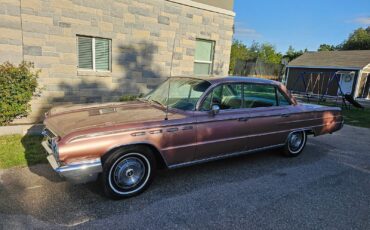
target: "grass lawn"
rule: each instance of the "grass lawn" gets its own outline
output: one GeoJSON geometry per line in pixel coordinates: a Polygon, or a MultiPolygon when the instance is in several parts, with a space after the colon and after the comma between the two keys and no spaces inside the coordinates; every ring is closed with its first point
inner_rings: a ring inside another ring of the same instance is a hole
{"type": "Polygon", "coordinates": [[[368,108],[364,110],[355,109],[347,110],[343,109],[342,112],[344,117],[345,123],[350,125],[362,127],[370,128],[370,109],[368,108]]]}
{"type": "Polygon", "coordinates": [[[8,135],[6,136],[0,136],[0,169],[10,168],[16,166],[27,166],[46,162],[46,155],[45,151],[41,145],[41,142],[43,138],[42,136],[32,136],[28,135],[24,136],[18,135],[8,135]]]}
{"type": "MultiPolygon", "coordinates": [[[[345,124],[361,127],[370,128],[370,108],[365,108],[364,110],[355,108],[356,107],[351,106],[351,109],[348,109],[342,108],[342,113],[344,117],[345,124]]],[[[340,102],[337,106],[335,103],[326,102],[324,103],[320,103],[320,105],[334,106],[338,107],[342,106],[340,102]]],[[[312,102],[310,103],[314,103],[316,102],[312,102]]]]}

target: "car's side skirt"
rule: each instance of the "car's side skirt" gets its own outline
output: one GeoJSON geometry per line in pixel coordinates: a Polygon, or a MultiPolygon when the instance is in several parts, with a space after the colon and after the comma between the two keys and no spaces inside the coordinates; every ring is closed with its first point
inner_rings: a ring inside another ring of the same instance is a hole
{"type": "Polygon", "coordinates": [[[274,145],[245,151],[241,151],[223,155],[198,160],[187,162],[176,164],[168,166],[169,169],[173,169],[183,167],[199,164],[217,160],[244,155],[262,151],[272,149],[283,147],[286,144],[284,143],[282,144],[274,145]]]}

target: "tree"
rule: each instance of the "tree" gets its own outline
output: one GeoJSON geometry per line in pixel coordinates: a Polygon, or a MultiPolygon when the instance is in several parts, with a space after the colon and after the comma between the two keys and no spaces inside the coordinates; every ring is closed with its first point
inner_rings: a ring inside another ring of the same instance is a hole
{"type": "Polygon", "coordinates": [[[325,44],[321,44],[319,48],[318,47],[318,51],[332,51],[336,50],[336,47],[333,45],[325,44]]]}
{"type": "Polygon", "coordinates": [[[276,49],[272,44],[266,43],[261,44],[257,42],[253,42],[249,47],[238,40],[234,40],[231,49],[230,65],[229,72],[230,74],[234,74],[235,66],[238,60],[245,61],[256,61],[257,59],[263,62],[273,64],[281,64],[282,54],[276,51],[276,49]]]}
{"type": "Polygon", "coordinates": [[[40,70],[32,71],[33,63],[23,62],[17,66],[7,62],[0,65],[0,125],[6,125],[13,121],[15,118],[25,116],[27,115],[30,109],[30,105],[29,103],[35,93],[38,85],[37,80],[40,70]]]}
{"type": "Polygon", "coordinates": [[[281,64],[282,54],[276,51],[276,48],[272,45],[268,43],[263,43],[265,44],[260,45],[258,52],[258,59],[264,62],[274,64],[281,64]]]}
{"type": "Polygon", "coordinates": [[[248,60],[250,57],[250,55],[248,47],[240,41],[238,40],[233,40],[232,46],[231,48],[230,65],[229,70],[230,74],[233,74],[237,60],[248,60]]]}
{"type": "Polygon", "coordinates": [[[260,50],[260,44],[258,42],[254,41],[253,41],[251,45],[249,51],[250,49],[250,56],[252,60],[256,60],[258,57],[260,50]]]}
{"type": "Polygon", "coordinates": [[[370,50],[370,26],[365,29],[361,28],[360,28],[356,30],[351,34],[349,35],[348,39],[341,44],[341,49],[344,50],[370,50]]]}
{"type": "Polygon", "coordinates": [[[305,52],[307,52],[307,50],[306,48],[303,52],[303,50],[296,51],[292,46],[289,46],[289,47],[286,53],[283,57],[284,58],[288,59],[289,62],[296,58],[300,56],[305,52]]]}

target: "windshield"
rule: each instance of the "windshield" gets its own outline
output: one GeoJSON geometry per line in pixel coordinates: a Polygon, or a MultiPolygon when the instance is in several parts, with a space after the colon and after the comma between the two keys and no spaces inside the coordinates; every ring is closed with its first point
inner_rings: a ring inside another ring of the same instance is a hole
{"type": "Polygon", "coordinates": [[[164,82],[158,87],[146,96],[143,98],[146,100],[160,105],[166,108],[167,104],[167,99],[169,95],[169,97],[168,104],[169,108],[174,108],[184,110],[194,110],[197,102],[202,95],[208,88],[211,84],[204,80],[189,78],[181,77],[183,78],[170,78],[164,82]],[[171,90],[168,95],[168,89],[171,90]]]}

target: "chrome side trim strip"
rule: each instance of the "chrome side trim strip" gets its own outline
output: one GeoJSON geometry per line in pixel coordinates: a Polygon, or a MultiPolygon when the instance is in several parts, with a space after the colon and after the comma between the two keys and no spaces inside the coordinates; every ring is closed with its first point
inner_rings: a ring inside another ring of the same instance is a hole
{"type": "Polygon", "coordinates": [[[181,129],[184,130],[192,130],[193,128],[193,126],[185,126],[181,129]]]}
{"type": "Polygon", "coordinates": [[[121,135],[125,133],[130,133],[128,132],[136,131],[140,132],[141,130],[144,132],[145,132],[152,129],[165,129],[169,127],[172,127],[177,126],[175,127],[182,126],[192,125],[195,123],[193,122],[187,121],[185,122],[176,124],[158,125],[149,126],[145,128],[139,128],[141,129],[136,128],[122,129],[118,130],[101,132],[98,133],[81,135],[71,138],[68,142],[70,143],[79,140],[79,139],[92,138],[108,135],[121,135]]]}
{"type": "MultiPolygon", "coordinates": [[[[303,127],[292,129],[283,130],[279,131],[272,132],[268,132],[257,134],[252,134],[241,136],[234,137],[221,139],[213,140],[209,141],[197,142],[189,144],[174,146],[175,147],[172,146],[165,148],[162,149],[162,151],[167,151],[177,149],[185,148],[193,146],[201,145],[206,144],[211,144],[217,142],[223,142],[241,139],[249,138],[253,137],[257,137],[275,134],[284,133],[288,133],[287,136],[291,132],[302,130],[311,131],[313,131],[313,127],[314,128],[324,127],[326,125],[324,124],[320,125],[314,126],[303,127]]],[[[336,122],[336,124],[340,123],[342,122],[336,122]]]]}
{"type": "Polygon", "coordinates": [[[165,131],[169,132],[177,132],[179,129],[176,127],[172,128],[170,128],[165,131]]]}
{"type": "Polygon", "coordinates": [[[260,148],[251,150],[236,152],[219,156],[202,159],[189,162],[181,163],[168,166],[169,169],[173,169],[177,168],[184,167],[192,165],[204,163],[212,161],[224,159],[226,158],[239,156],[262,151],[277,148],[282,147],[286,144],[277,144],[279,145],[274,145],[260,148]]]}

